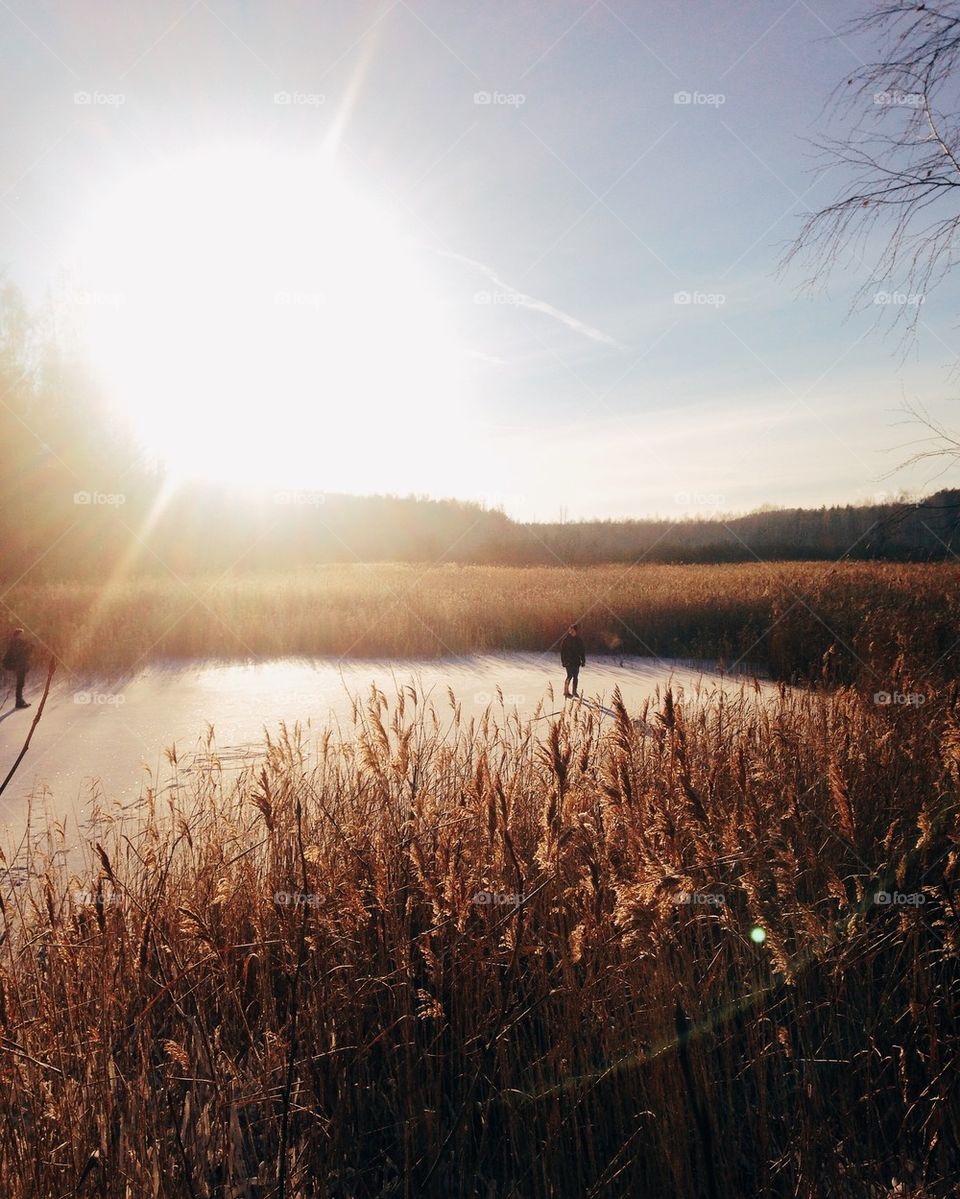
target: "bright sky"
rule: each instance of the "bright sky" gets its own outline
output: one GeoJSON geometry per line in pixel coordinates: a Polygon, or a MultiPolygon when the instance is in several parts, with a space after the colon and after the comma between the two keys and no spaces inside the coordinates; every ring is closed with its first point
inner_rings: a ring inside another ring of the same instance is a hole
{"type": "Polygon", "coordinates": [[[176,465],[198,471],[215,459],[259,471],[265,484],[333,490],[413,492],[479,498],[522,518],[665,515],[852,501],[931,486],[931,468],[886,478],[912,434],[896,411],[907,400],[956,426],[957,282],[925,297],[918,339],[905,359],[873,310],[848,314],[862,271],[837,273],[827,293],[800,294],[801,272],[775,273],[802,210],[832,196],[833,184],[816,181],[805,139],[825,132],[828,94],[870,47],[833,34],[861,8],[845,0],[687,0],[540,0],[484,5],[451,0],[249,3],[244,0],[101,0],[97,3],[5,1],[0,5],[0,84],[7,118],[0,127],[0,265],[33,296],[64,285],[89,321],[91,347],[118,403],[161,454],[192,446],[176,465]]]}

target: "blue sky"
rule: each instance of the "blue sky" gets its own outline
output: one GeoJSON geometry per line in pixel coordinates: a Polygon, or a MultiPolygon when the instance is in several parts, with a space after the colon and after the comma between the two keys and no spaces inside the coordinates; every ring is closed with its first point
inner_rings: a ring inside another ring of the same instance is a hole
{"type": "MultiPolygon", "coordinates": [[[[442,408],[410,409],[408,433],[420,450],[372,473],[359,445],[345,450],[357,491],[373,490],[381,477],[392,489],[481,498],[522,517],[545,519],[745,510],[763,504],[846,502],[929,485],[931,468],[884,477],[905,455],[898,406],[917,401],[949,424],[955,413],[956,283],[949,282],[925,298],[917,338],[904,357],[878,306],[850,314],[850,303],[870,264],[851,260],[835,273],[826,292],[802,293],[800,269],[776,274],[783,250],[799,228],[799,213],[833,195],[834,182],[816,179],[807,139],[827,132],[829,92],[871,49],[836,32],[863,7],[845,1],[663,4],[640,0],[557,0],[480,6],[450,1],[251,4],[235,0],[84,4],[5,2],[0,9],[0,89],[6,117],[0,128],[0,265],[35,297],[62,276],[79,215],[136,171],[230,141],[308,152],[335,139],[337,160],[351,184],[395,215],[440,299],[465,361],[447,425],[442,408]]],[[[324,487],[322,471],[284,480],[280,463],[268,482],[324,487]]]]}

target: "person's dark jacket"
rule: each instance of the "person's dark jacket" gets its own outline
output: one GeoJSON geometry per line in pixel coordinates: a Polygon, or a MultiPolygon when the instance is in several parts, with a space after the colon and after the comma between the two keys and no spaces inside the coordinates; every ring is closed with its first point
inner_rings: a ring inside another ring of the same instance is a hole
{"type": "Polygon", "coordinates": [[[8,670],[15,671],[24,671],[28,668],[31,654],[31,645],[21,636],[11,636],[7,644],[3,660],[3,667],[8,670]]]}
{"type": "Polygon", "coordinates": [[[561,663],[566,668],[579,668],[585,665],[585,649],[583,640],[579,635],[567,633],[561,642],[560,649],[561,663]]]}

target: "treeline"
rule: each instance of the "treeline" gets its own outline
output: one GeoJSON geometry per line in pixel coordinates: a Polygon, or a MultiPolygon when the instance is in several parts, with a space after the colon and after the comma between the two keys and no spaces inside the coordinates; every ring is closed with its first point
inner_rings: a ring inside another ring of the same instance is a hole
{"type": "Polygon", "coordinates": [[[358,497],[289,492],[253,496],[212,488],[193,488],[172,499],[150,535],[150,544],[165,561],[184,571],[195,569],[210,552],[224,570],[237,560],[253,570],[297,566],[307,562],[391,561],[544,566],[646,562],[691,564],[767,560],[853,560],[938,561],[960,552],[960,491],[942,491],[921,502],[767,511],[738,516],[683,520],[590,521],[552,524],[515,522],[503,513],[463,501],[383,496],[358,497]],[[209,544],[211,528],[218,531],[215,545],[209,544]]]}
{"type": "Polygon", "coordinates": [[[524,526],[532,552],[540,563],[559,560],[582,564],[644,561],[689,563],[734,562],[757,560],[835,560],[843,556],[856,560],[935,561],[960,553],[960,491],[944,490],[922,501],[807,509],[785,509],[709,519],[582,522],[524,526]]]}
{"type": "Polygon", "coordinates": [[[286,569],[317,563],[394,561],[550,566],[646,561],[692,563],[838,558],[936,561],[960,550],[960,492],[942,491],[919,506],[899,504],[766,511],[711,519],[607,521],[526,525],[472,503],[413,496],[353,496],[193,485],[174,488],[142,458],[133,442],[103,406],[95,383],[51,309],[37,317],[10,285],[0,288],[0,582],[107,578],[113,573],[152,575],[286,569]]]}

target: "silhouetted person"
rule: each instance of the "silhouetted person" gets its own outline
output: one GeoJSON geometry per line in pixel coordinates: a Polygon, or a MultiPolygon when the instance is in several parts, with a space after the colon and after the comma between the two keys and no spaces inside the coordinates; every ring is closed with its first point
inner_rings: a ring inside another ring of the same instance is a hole
{"type": "Polygon", "coordinates": [[[576,697],[578,693],[578,679],[579,671],[585,664],[585,650],[584,643],[578,633],[578,625],[571,624],[560,645],[561,662],[567,672],[564,684],[564,698],[570,697],[572,683],[572,696],[576,697]]]}
{"type": "Polygon", "coordinates": [[[16,682],[16,708],[21,709],[31,706],[23,697],[23,690],[29,666],[31,651],[31,646],[24,636],[24,631],[21,627],[13,631],[7,643],[2,665],[7,670],[14,673],[16,682]]]}

